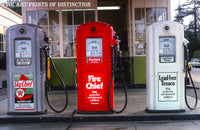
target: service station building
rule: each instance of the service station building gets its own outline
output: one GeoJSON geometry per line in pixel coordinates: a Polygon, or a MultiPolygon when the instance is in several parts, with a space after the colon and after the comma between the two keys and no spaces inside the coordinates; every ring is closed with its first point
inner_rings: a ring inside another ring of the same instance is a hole
{"type": "MultiPolygon", "coordinates": [[[[121,41],[120,44],[120,48],[122,52],[123,64],[123,71],[125,75],[126,83],[131,86],[136,86],[146,84],[146,63],[145,59],[146,55],[146,47],[145,28],[154,22],[165,21],[170,20],[170,0],[74,0],[61,0],[57,1],[53,0],[22,0],[23,7],[22,10],[23,23],[35,24],[43,28],[49,38],[51,42],[52,54],[55,64],[61,76],[64,77],[63,79],[67,86],[76,86],[76,29],[79,25],[90,22],[95,21],[103,22],[111,25],[121,41]]],[[[61,86],[59,81],[52,69],[50,84],[53,86],[61,86]]]]}

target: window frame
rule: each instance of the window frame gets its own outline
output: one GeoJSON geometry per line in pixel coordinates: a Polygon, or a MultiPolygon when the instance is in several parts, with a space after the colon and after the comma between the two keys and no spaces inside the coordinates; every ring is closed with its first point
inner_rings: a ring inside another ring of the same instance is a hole
{"type": "MultiPolygon", "coordinates": [[[[76,40],[75,29],[75,28],[80,25],[77,25],[75,24],[74,19],[74,12],[78,10],[75,9],[71,9],[72,13],[72,25],[71,24],[69,25],[63,25],[63,11],[65,10],[52,10],[54,11],[58,11],[59,13],[59,25],[58,23],[59,29],[59,34],[60,32],[59,39],[60,47],[59,56],[54,56],[54,55],[51,57],[56,58],[76,58],[75,49],[76,40]],[[73,31],[72,33],[73,37],[72,41],[64,41],[63,34],[63,27],[65,26],[73,26],[73,31]],[[73,56],[69,57],[65,57],[64,54],[65,56],[64,49],[65,51],[64,44],[65,42],[69,42],[68,43],[72,42],[73,44],[72,50],[73,52],[73,56]]],[[[39,25],[38,20],[39,11],[46,11],[47,13],[47,25],[42,25],[39,27],[46,28],[47,28],[48,32],[46,32],[48,37],[50,36],[50,27],[55,25],[50,25],[49,11],[53,11],[51,10],[37,10],[35,11],[26,11],[29,12],[36,12],[35,14],[36,20],[36,24],[39,25]]],[[[84,24],[86,20],[86,11],[88,11],[87,9],[81,9],[81,10],[83,13],[83,21],[82,23],[84,24]]],[[[90,11],[94,11],[94,20],[97,21],[97,10],[95,9],[91,10],[88,10],[90,11]]],[[[26,13],[26,23],[28,23],[28,17],[27,19],[28,13],[26,13]]]]}
{"type": "Polygon", "coordinates": [[[142,9],[146,12],[143,13],[145,14],[144,19],[145,17],[144,24],[143,22],[139,23],[141,22],[136,22],[136,16],[134,15],[134,29],[135,29],[134,33],[133,48],[133,56],[146,56],[146,37],[145,39],[146,35],[145,37],[146,33],[146,27],[151,24],[154,23],[152,22],[152,23],[147,21],[147,9],[155,9],[155,15],[154,18],[156,19],[152,21],[156,22],[161,22],[159,21],[158,20],[158,9],[163,9],[165,14],[165,19],[161,21],[167,21],[168,19],[168,8],[166,7],[145,7],[141,8],[137,7],[139,8],[134,8],[134,13],[135,15],[136,13],[136,9],[142,9]],[[143,34],[144,32],[144,37],[140,39],[139,39],[136,37],[137,35],[136,31],[137,27],[135,26],[140,25],[142,25],[142,23],[145,27],[144,31],[143,34]],[[140,52],[136,49],[142,49],[139,51],[142,51],[141,54],[136,54],[140,52]],[[139,48],[137,48],[139,44],[144,44],[139,46],[141,47],[139,48]]]}

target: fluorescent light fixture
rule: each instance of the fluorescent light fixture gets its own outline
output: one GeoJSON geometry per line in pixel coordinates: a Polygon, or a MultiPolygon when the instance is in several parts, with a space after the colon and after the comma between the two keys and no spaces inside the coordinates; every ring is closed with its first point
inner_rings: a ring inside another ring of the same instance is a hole
{"type": "MultiPolygon", "coordinates": [[[[94,11],[96,9],[70,9],[68,10],[60,10],[64,12],[71,11],[94,11]]],[[[59,10],[55,10],[58,12],[59,12],[59,10]]]]}
{"type": "MultiPolygon", "coordinates": [[[[97,10],[120,10],[121,9],[120,6],[101,6],[96,8],[98,9],[97,10]]],[[[61,10],[64,11],[87,11],[94,10],[96,9],[71,9],[67,10],[61,10]]],[[[58,11],[60,10],[55,10],[58,11]]]]}
{"type": "Polygon", "coordinates": [[[99,6],[101,7],[97,7],[97,10],[120,10],[120,6],[99,6]]]}
{"type": "Polygon", "coordinates": [[[65,12],[71,11],[73,10],[61,10],[65,12]]]}
{"type": "Polygon", "coordinates": [[[73,9],[73,11],[92,11],[93,10],[94,11],[96,9],[73,9]]]}
{"type": "MultiPolygon", "coordinates": [[[[62,11],[66,11],[64,12],[69,11],[73,11],[71,10],[60,10],[62,11]]],[[[55,10],[58,12],[59,12],[59,10],[55,10]]]]}

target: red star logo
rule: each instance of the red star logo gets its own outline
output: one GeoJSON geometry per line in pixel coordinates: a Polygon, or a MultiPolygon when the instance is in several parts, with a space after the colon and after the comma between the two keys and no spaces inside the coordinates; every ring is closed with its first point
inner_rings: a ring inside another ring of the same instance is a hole
{"type": "Polygon", "coordinates": [[[22,96],[23,92],[21,90],[17,92],[18,94],[18,96],[22,96]]]}
{"type": "Polygon", "coordinates": [[[17,97],[21,98],[22,97],[24,96],[24,90],[22,89],[18,89],[16,92],[17,97]]]}

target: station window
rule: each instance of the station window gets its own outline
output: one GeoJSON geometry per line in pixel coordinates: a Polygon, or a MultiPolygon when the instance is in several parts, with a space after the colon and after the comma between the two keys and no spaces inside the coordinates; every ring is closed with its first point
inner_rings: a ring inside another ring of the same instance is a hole
{"type": "Polygon", "coordinates": [[[157,21],[163,21],[167,20],[168,13],[167,12],[167,8],[157,8],[157,21]]]}
{"type": "Polygon", "coordinates": [[[79,25],[84,23],[83,12],[84,11],[78,10],[76,11],[74,11],[74,23],[75,25],[79,25]]]}
{"type": "Polygon", "coordinates": [[[62,19],[63,25],[72,25],[72,10],[63,10],[62,13],[62,19]]]}
{"type": "Polygon", "coordinates": [[[145,12],[144,8],[136,8],[135,11],[135,39],[136,39],[135,41],[136,55],[143,55],[145,52],[144,53],[145,49],[144,51],[145,39],[145,12]]]}
{"type": "Polygon", "coordinates": [[[84,23],[89,22],[95,21],[95,10],[90,11],[86,10],[69,10],[67,11],[62,11],[63,25],[63,51],[64,57],[72,57],[76,56],[76,29],[79,25],[84,23]]]}
{"type": "Polygon", "coordinates": [[[145,23],[145,15],[144,8],[136,8],[135,11],[135,23],[145,23]]]}
{"type": "Polygon", "coordinates": [[[72,16],[73,11],[71,10],[64,10],[63,12],[62,10],[63,26],[63,49],[64,57],[73,57],[74,54],[73,47],[75,39],[74,40],[73,33],[74,35],[73,29],[74,27],[72,22],[73,22],[72,18],[73,14],[72,16]]]}
{"type": "Polygon", "coordinates": [[[60,57],[60,39],[59,24],[59,11],[49,11],[49,35],[52,39],[51,38],[52,50],[52,55],[55,57],[60,57]]]}
{"type": "Polygon", "coordinates": [[[48,37],[48,31],[49,33],[48,28],[48,11],[39,11],[36,13],[37,17],[36,15],[37,21],[37,26],[38,24],[41,28],[42,26],[42,28],[46,33],[48,37]]]}
{"type": "Polygon", "coordinates": [[[146,35],[145,37],[146,30],[146,26],[147,26],[155,22],[164,21],[168,20],[167,17],[167,8],[135,8],[135,43],[135,55],[145,55],[146,53],[146,35]],[[146,17],[145,15],[146,13],[146,17]]]}
{"type": "Polygon", "coordinates": [[[147,24],[150,24],[155,22],[156,20],[156,8],[146,8],[146,20],[147,24]]]}
{"type": "Polygon", "coordinates": [[[50,39],[51,40],[52,56],[55,57],[62,57],[61,52],[63,55],[63,57],[72,57],[76,56],[76,48],[75,50],[76,42],[76,28],[81,24],[88,22],[95,21],[95,10],[52,10],[47,11],[27,11],[26,14],[26,22],[31,24],[35,24],[43,28],[47,35],[50,39]],[[59,34],[63,33],[62,34],[62,35],[59,34]]]}
{"type": "Polygon", "coordinates": [[[48,25],[48,12],[46,11],[38,11],[38,24],[39,26],[48,25]]]}
{"type": "Polygon", "coordinates": [[[3,34],[0,34],[0,51],[3,51],[3,34]]]}
{"type": "Polygon", "coordinates": [[[1,51],[5,52],[6,50],[6,36],[5,35],[0,33],[0,53],[1,51]]]}
{"type": "Polygon", "coordinates": [[[27,20],[27,23],[33,24],[37,24],[36,16],[36,12],[34,11],[28,11],[27,14],[27,18],[26,16],[27,20]]]}
{"type": "Polygon", "coordinates": [[[91,10],[87,11],[85,11],[85,23],[86,23],[90,22],[95,21],[95,11],[93,10],[89,11],[91,10]]]}

